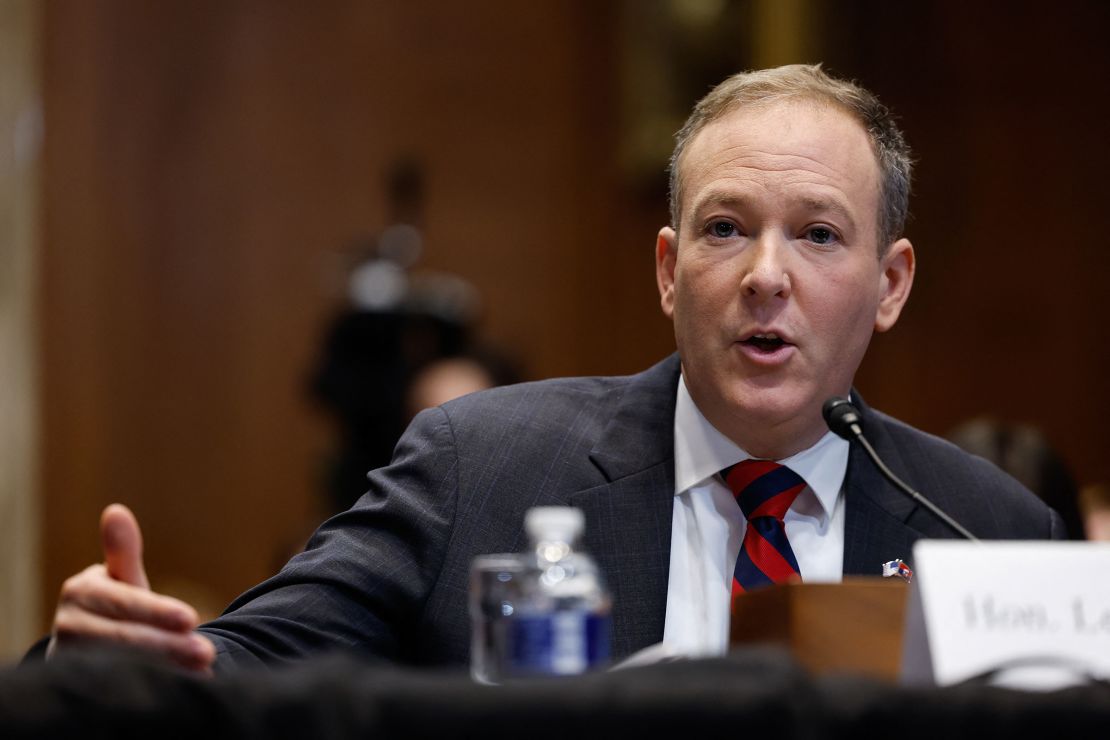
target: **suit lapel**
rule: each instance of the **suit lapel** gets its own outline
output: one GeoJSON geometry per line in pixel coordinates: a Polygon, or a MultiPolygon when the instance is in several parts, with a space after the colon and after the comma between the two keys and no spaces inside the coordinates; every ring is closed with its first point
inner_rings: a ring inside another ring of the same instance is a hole
{"type": "MultiPolygon", "coordinates": [[[[881,474],[859,444],[852,443],[845,483],[845,546],[843,571],[845,575],[880,575],[882,563],[898,558],[910,564],[913,543],[924,535],[906,523],[918,508],[917,504],[887,481],[881,474]]],[[[864,431],[881,458],[899,475],[905,475],[901,457],[884,429],[857,393],[852,391],[864,421],[864,431]]]]}
{"type": "Polygon", "coordinates": [[[662,640],[667,598],[674,491],[673,436],[674,412],[679,366],[677,356],[671,357],[631,380],[615,403],[617,410],[589,456],[608,482],[571,494],[571,503],[584,511],[587,520],[586,543],[604,573],[613,598],[613,655],[616,660],[662,640]]]}
{"type": "Polygon", "coordinates": [[[587,542],[590,552],[595,555],[612,594],[612,654],[617,660],[662,640],[666,608],[673,509],[673,464],[662,463],[648,469],[605,485],[574,494],[571,498],[573,504],[584,511],[588,523],[587,542]]]}

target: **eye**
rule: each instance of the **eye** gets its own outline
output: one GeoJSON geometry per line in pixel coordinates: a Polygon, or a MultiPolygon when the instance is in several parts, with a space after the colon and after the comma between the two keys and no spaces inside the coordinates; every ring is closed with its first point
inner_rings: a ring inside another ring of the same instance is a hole
{"type": "Polygon", "coordinates": [[[710,223],[707,231],[711,236],[719,238],[729,238],[737,235],[737,229],[735,225],[727,221],[718,220],[710,223]]]}
{"type": "Polygon", "coordinates": [[[831,228],[820,226],[816,226],[808,229],[805,233],[805,238],[812,243],[819,245],[830,245],[836,242],[838,238],[835,232],[831,228]]]}

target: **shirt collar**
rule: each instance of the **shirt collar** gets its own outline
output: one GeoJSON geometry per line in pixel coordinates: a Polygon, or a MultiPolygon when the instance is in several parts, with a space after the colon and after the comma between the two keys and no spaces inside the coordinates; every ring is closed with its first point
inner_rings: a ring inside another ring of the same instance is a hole
{"type": "MultiPolygon", "coordinates": [[[[752,457],[714,427],[696,406],[680,373],[674,423],[675,495],[680,494],[712,477],[722,469],[752,457]]],[[[850,446],[848,442],[830,431],[811,447],[785,459],[776,461],[791,468],[803,478],[818,500],[827,516],[832,516],[846,473],[850,446]]]]}

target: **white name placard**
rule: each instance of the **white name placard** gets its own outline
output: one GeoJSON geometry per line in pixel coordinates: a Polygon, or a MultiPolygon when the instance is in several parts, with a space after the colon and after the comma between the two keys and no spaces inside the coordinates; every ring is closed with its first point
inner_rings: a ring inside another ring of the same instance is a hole
{"type": "Polygon", "coordinates": [[[1000,683],[1030,689],[1052,688],[1084,680],[1087,676],[1110,677],[1110,544],[1077,542],[1002,542],[976,543],[946,540],[927,540],[916,543],[913,561],[914,572],[905,625],[902,676],[906,683],[946,685],[985,675],[995,675],[1000,683]]]}

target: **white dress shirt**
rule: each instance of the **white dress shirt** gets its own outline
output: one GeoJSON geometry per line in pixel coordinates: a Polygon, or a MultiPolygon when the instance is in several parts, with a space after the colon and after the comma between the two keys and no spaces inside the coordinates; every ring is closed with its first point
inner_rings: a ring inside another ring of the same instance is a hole
{"type": "MultiPolygon", "coordinates": [[[[711,425],[696,407],[680,375],[674,424],[675,494],[664,644],[667,654],[699,656],[724,654],[728,647],[732,573],[748,523],[731,492],[716,473],[751,456],[711,425]]],[[[842,576],[844,541],[844,506],[841,491],[847,468],[849,443],[830,432],[810,448],[778,462],[797,472],[807,483],[784,517],[785,530],[805,582],[839,582],[842,576]]]]}

